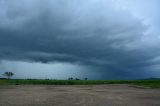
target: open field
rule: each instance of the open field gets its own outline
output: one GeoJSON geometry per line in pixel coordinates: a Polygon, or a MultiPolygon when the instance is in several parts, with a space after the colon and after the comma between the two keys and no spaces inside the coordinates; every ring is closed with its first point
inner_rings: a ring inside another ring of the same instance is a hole
{"type": "Polygon", "coordinates": [[[142,88],[131,87],[130,85],[126,84],[105,84],[103,85],[6,85],[0,86],[0,106],[160,106],[160,100],[159,102],[160,94],[160,89],[142,88]]]}

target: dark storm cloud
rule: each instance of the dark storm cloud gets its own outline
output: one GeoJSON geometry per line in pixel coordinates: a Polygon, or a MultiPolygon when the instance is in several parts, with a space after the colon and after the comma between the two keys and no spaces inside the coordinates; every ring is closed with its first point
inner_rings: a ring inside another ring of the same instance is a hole
{"type": "Polygon", "coordinates": [[[145,35],[144,34],[148,29],[147,25],[143,24],[142,20],[138,19],[128,12],[129,11],[115,9],[111,2],[91,0],[86,1],[84,0],[79,1],[69,0],[50,0],[46,1],[40,0],[13,0],[15,1],[7,0],[0,0],[0,60],[13,60],[30,61],[47,63],[50,62],[68,62],[89,65],[96,67],[106,73],[118,74],[119,76],[123,76],[144,74],[140,76],[147,74],[143,71],[147,69],[145,68],[159,63],[159,61],[150,61],[159,56],[159,49],[155,49],[151,50],[146,46],[142,40],[145,35]]]}

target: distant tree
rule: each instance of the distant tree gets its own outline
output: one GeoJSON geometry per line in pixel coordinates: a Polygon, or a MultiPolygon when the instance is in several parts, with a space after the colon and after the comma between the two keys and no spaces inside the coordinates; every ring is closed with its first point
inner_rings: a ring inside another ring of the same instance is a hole
{"type": "Polygon", "coordinates": [[[13,72],[4,72],[4,74],[2,74],[8,78],[6,79],[10,79],[14,74],[13,72]]]}
{"type": "Polygon", "coordinates": [[[88,80],[88,78],[83,79],[86,80],[88,80]]]}
{"type": "Polygon", "coordinates": [[[73,80],[73,78],[71,77],[69,78],[67,79],[69,80],[73,80]]]}
{"type": "Polygon", "coordinates": [[[75,80],[79,80],[81,79],[75,78],[75,80]]]}

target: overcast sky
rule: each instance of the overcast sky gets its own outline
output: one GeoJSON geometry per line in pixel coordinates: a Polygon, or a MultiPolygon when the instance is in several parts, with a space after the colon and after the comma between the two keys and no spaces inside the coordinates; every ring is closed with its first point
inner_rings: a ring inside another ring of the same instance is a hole
{"type": "Polygon", "coordinates": [[[160,77],[160,11],[160,1],[158,0],[0,0],[0,74],[6,71],[11,71],[15,73],[14,78],[43,78],[62,79],[66,79],[69,77],[74,77],[83,78],[87,77],[90,79],[134,79],[141,78],[160,77]]]}

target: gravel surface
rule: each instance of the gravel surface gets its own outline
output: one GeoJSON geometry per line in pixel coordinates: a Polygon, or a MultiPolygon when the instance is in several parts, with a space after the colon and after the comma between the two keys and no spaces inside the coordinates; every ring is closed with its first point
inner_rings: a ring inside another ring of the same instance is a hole
{"type": "Polygon", "coordinates": [[[160,106],[160,89],[148,89],[131,87],[130,85],[122,84],[113,84],[109,85],[18,85],[0,86],[0,106],[160,106]]]}

